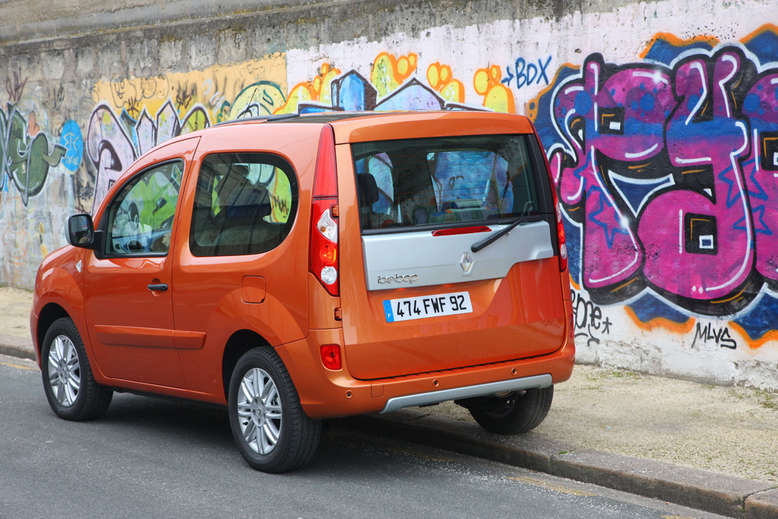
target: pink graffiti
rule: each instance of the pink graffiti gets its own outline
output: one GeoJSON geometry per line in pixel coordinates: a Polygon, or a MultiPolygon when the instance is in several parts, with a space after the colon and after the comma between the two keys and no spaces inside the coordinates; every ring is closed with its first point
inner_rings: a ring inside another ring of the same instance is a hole
{"type": "Polygon", "coordinates": [[[778,206],[775,202],[778,198],[778,73],[764,76],[755,83],[744,97],[743,113],[751,122],[751,157],[744,164],[744,174],[751,204],[751,212],[756,242],[756,270],[769,281],[778,281],[778,237],[775,233],[778,228],[778,206]]]}
{"type": "Polygon", "coordinates": [[[575,158],[574,164],[564,166],[561,152],[551,155],[552,172],[559,181],[560,198],[567,206],[584,206],[585,222],[583,268],[586,288],[601,288],[624,282],[640,271],[643,259],[643,252],[629,223],[629,216],[618,206],[608,185],[607,172],[600,163],[605,159],[627,162],[647,162],[663,151],[662,124],[674,103],[668,73],[654,67],[634,67],[613,72],[606,77],[601,56],[595,55],[586,61],[581,79],[563,84],[554,99],[554,116],[558,127],[564,128],[563,136],[575,158]]]}
{"type": "Polygon", "coordinates": [[[684,297],[704,300],[722,298],[735,291],[749,277],[754,251],[745,183],[738,159],[748,152],[749,140],[745,122],[735,118],[733,103],[728,98],[730,85],[737,77],[740,66],[740,54],[732,52],[719,54],[710,72],[703,59],[691,59],[681,64],[675,72],[675,90],[680,102],[667,124],[666,133],[669,158],[673,166],[680,169],[682,174],[694,174],[707,169],[713,173],[713,186],[710,195],[682,189],[671,189],[660,194],[648,203],[640,217],[638,234],[646,249],[646,263],[643,270],[647,280],[658,287],[684,297]],[[714,218],[716,233],[694,233],[694,226],[703,222],[705,218],[714,218]],[[688,251],[687,243],[690,239],[697,241],[693,250],[721,251],[715,255],[688,251]],[[683,265],[676,275],[666,276],[667,268],[674,265],[683,265]],[[704,117],[701,110],[708,105],[711,117],[704,117]],[[745,224],[741,228],[735,224],[739,221],[745,224]]]}
{"type": "Polygon", "coordinates": [[[707,314],[744,307],[756,295],[761,280],[778,287],[778,183],[778,74],[775,70],[758,73],[758,65],[737,45],[729,45],[710,55],[702,51],[679,60],[672,69],[654,64],[606,65],[599,53],[587,57],[579,75],[558,85],[552,98],[553,122],[563,143],[548,150],[552,173],[568,216],[582,226],[581,281],[596,302],[605,302],[637,292],[647,285],[682,305],[707,314]]]}

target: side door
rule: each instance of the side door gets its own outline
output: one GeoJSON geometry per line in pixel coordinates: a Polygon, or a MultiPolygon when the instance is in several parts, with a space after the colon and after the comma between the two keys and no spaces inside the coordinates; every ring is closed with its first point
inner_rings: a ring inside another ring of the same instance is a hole
{"type": "Polygon", "coordinates": [[[174,341],[189,347],[181,352],[186,389],[211,394],[221,394],[220,376],[224,347],[233,332],[240,329],[256,331],[272,344],[279,344],[303,337],[305,332],[307,253],[304,233],[292,232],[297,218],[299,193],[297,176],[289,161],[277,154],[262,152],[227,152],[216,151],[205,154],[182,206],[192,219],[182,219],[181,235],[175,241],[174,294],[174,341]]]}
{"type": "Polygon", "coordinates": [[[85,309],[97,365],[105,376],[119,380],[159,386],[181,387],[181,374],[178,353],[173,347],[172,334],[173,326],[171,272],[169,250],[176,231],[176,210],[188,156],[193,152],[199,139],[195,138],[171,144],[165,148],[158,162],[152,162],[130,178],[117,190],[105,207],[97,227],[104,237],[100,248],[90,254],[84,268],[85,309]]]}

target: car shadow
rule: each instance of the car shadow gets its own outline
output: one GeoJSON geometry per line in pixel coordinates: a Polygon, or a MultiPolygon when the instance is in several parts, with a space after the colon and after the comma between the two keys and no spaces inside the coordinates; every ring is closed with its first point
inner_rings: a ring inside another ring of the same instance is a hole
{"type": "MultiPolygon", "coordinates": [[[[217,405],[153,395],[139,395],[127,393],[116,394],[106,415],[93,423],[117,436],[158,438],[163,442],[182,442],[184,448],[195,448],[207,446],[209,450],[238,457],[238,452],[234,444],[225,407],[217,405]]],[[[391,458],[397,456],[398,447],[386,445],[387,438],[366,435],[353,425],[350,419],[324,420],[320,448],[312,463],[292,473],[300,477],[318,477],[326,473],[328,478],[337,476],[352,477],[355,471],[362,471],[362,477],[370,478],[370,473],[381,473],[390,465],[394,463],[391,458]]]]}

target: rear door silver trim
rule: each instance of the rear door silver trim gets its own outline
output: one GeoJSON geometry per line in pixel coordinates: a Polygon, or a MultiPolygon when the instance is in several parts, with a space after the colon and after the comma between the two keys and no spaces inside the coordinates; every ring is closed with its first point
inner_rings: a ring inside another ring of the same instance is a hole
{"type": "Polygon", "coordinates": [[[548,258],[554,255],[549,224],[545,221],[521,223],[500,239],[476,253],[471,252],[470,245],[508,226],[504,225],[492,225],[487,232],[439,236],[433,236],[431,231],[419,231],[385,234],[363,235],[362,240],[367,290],[380,290],[416,286],[426,286],[504,277],[515,263],[548,258]]]}
{"type": "Polygon", "coordinates": [[[523,390],[548,387],[552,385],[552,378],[550,374],[544,374],[533,376],[455,388],[416,394],[390,398],[380,414],[391,412],[407,407],[435,404],[446,401],[492,395],[499,392],[523,390]]]}

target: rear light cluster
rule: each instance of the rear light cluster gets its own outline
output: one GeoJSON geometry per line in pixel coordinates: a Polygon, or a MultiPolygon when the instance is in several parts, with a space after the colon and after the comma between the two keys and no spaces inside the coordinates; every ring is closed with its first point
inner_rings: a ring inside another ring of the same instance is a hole
{"type": "MultiPolygon", "coordinates": [[[[548,176],[553,197],[554,208],[556,217],[558,241],[559,245],[559,265],[560,271],[566,271],[568,267],[568,257],[562,212],[562,208],[557,195],[555,182],[550,169],[547,156],[543,152],[545,166],[548,176]]],[[[536,132],[537,141],[541,151],[543,150],[542,144],[536,132]]]]}
{"type": "Polygon", "coordinates": [[[561,205],[557,200],[555,188],[552,184],[552,189],[554,192],[557,226],[557,231],[559,244],[559,248],[560,256],[559,254],[560,271],[565,271],[568,267],[568,258],[566,244],[566,240],[561,205]]]}
{"type": "Polygon", "coordinates": [[[329,294],[339,296],[339,280],[337,190],[337,176],[334,135],[331,126],[325,125],[322,129],[320,137],[316,163],[311,214],[309,269],[318,278],[329,294]]]}

